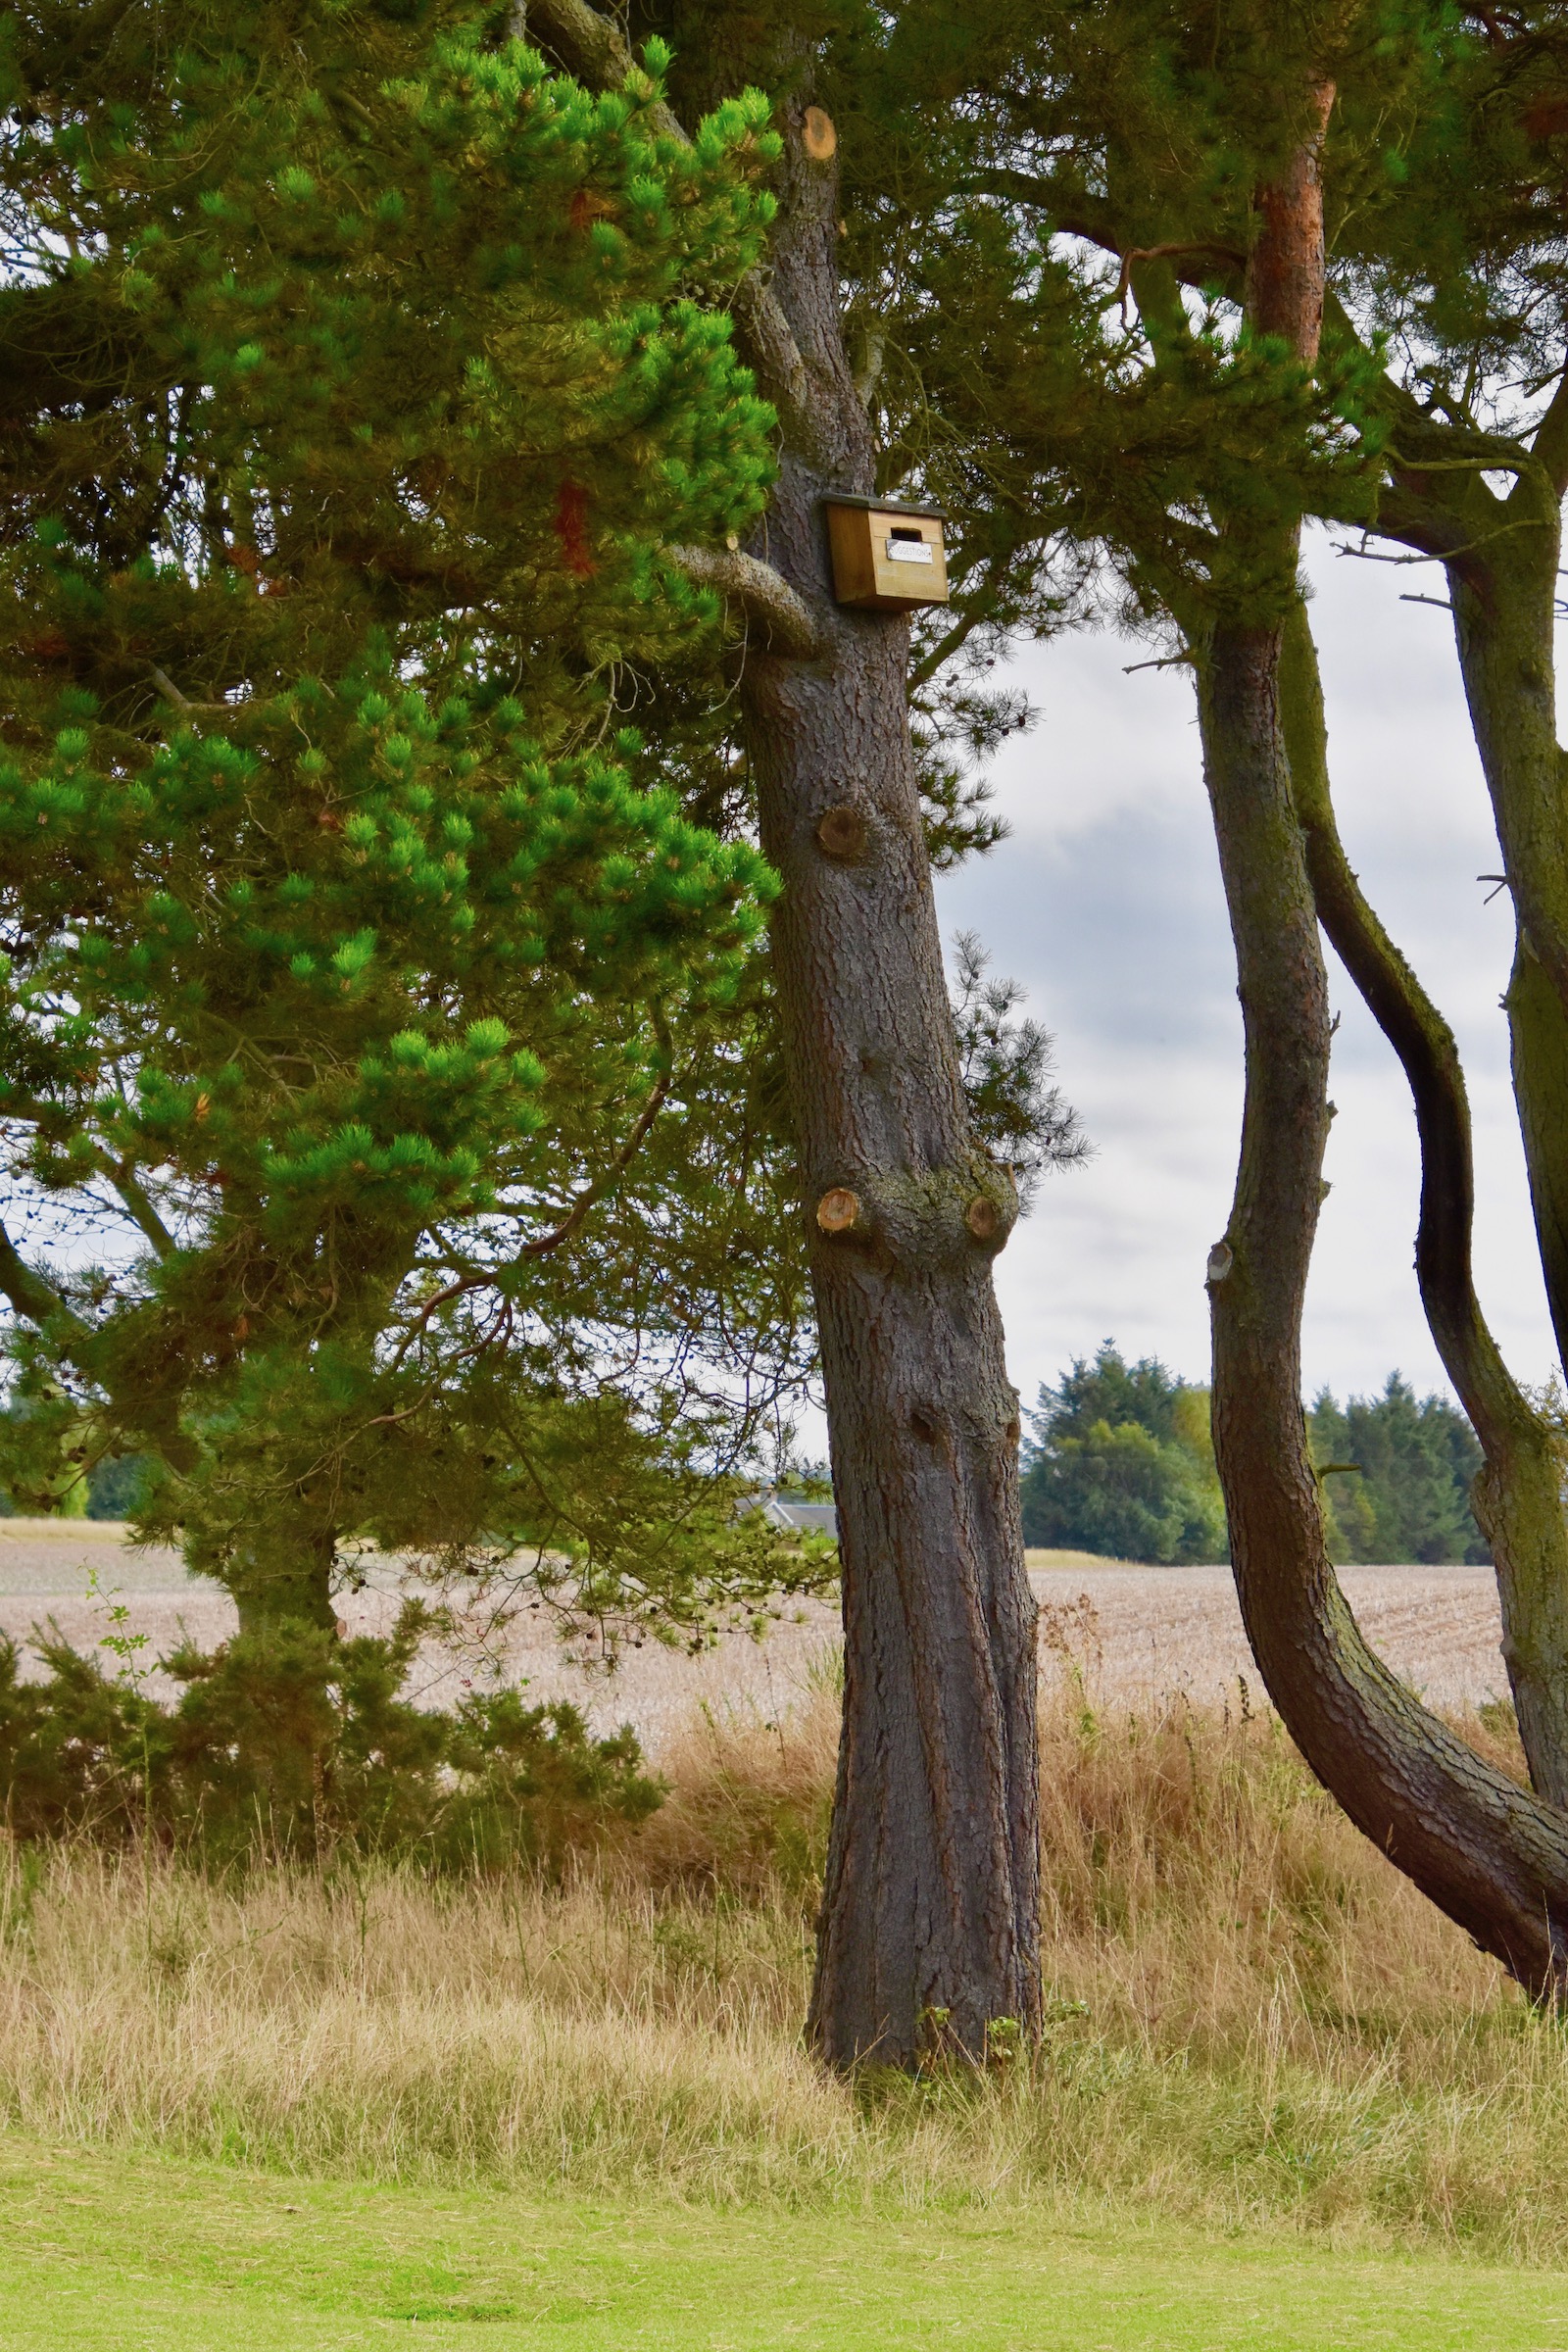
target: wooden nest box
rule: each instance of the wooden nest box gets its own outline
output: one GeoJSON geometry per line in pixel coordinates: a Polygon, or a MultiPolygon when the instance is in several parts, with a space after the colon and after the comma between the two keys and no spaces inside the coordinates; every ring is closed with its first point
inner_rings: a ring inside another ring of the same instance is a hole
{"type": "Polygon", "coordinates": [[[834,496],[823,499],[828,527],[835,596],[840,605],[895,612],[949,601],[942,517],[937,511],[851,496],[834,496]]]}

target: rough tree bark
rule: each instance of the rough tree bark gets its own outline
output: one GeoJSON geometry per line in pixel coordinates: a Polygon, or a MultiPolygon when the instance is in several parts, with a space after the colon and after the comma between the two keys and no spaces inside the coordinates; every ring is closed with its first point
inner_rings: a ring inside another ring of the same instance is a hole
{"type": "MultiPolygon", "coordinates": [[[[1209,1256],[1215,1440],[1244,1621],[1268,1690],[1310,1765],[1360,1827],[1419,1886],[1539,1996],[1560,1990],[1568,1948],[1568,1818],[1494,1771],[1419,1705],[1365,1645],[1328,1561],[1300,1397],[1300,1316],[1322,1193],[1330,1038],[1328,993],[1302,829],[1297,817],[1280,708],[1284,611],[1278,620],[1216,626],[1200,652],[1198,676],[1205,769],[1236,952],[1245,1029],[1247,1085],[1238,1183],[1229,1226],[1209,1256]]],[[[1280,186],[1261,191],[1249,303],[1253,323],[1311,360],[1321,316],[1323,241],[1315,141],[1305,141],[1280,186]]]]}
{"type": "Polygon", "coordinates": [[[1568,487],[1568,377],[1565,373],[1529,444],[1495,439],[1423,411],[1410,393],[1396,393],[1391,488],[1380,504],[1378,530],[1446,564],[1459,664],[1517,921],[1516,960],[1507,996],[1515,1091],[1543,1269],[1560,1360],[1568,1370],[1568,760],[1556,741],[1554,651],[1562,498],[1568,487]],[[1514,477],[1505,497],[1485,478],[1488,465],[1514,477]]]}
{"type": "Polygon", "coordinates": [[[1568,760],[1556,741],[1554,651],[1562,476],[1535,453],[1505,504],[1511,528],[1448,567],[1456,643],[1476,740],[1489,787],[1517,924],[1514,969],[1504,1001],[1509,1019],[1512,1072],[1541,1259],[1559,1358],[1568,1371],[1568,760]]]}
{"type": "Polygon", "coordinates": [[[1319,920],[1400,1061],[1410,1086],[1423,1159],[1415,1263],[1424,1309],[1443,1361],[1477,1433],[1486,1459],[1473,1494],[1477,1515],[1493,1548],[1504,1628],[1503,1646],[1523,1743],[1536,1789],[1558,1805],[1568,1804],[1568,1542],[1557,1454],[1540,1415],[1509,1373],[1474,1292],[1471,1257],[1474,1193],[1469,1111],[1463,1074],[1453,1035],[1365,899],[1339,838],[1330,790],[1323,699],[1307,612],[1298,605],[1287,619],[1281,670],[1281,713],[1293,794],[1319,920]]]}
{"type": "Polygon", "coordinates": [[[286,1516],[275,1538],[269,1542],[270,1530],[251,1538],[226,1568],[221,1579],[235,1602],[240,1635],[261,1638],[275,1637],[291,1626],[307,1626],[335,1639],[338,1622],[332,1584],[340,1530],[336,1525],[298,1527],[286,1516]]]}
{"type": "MultiPolygon", "coordinates": [[[[1024,1568],[1017,1489],[1018,1401],[1007,1381],[990,1264],[1017,1215],[1012,1185],[970,1137],[944,974],[907,718],[907,621],[840,608],[833,601],[822,495],[873,492],[875,449],[846,353],[840,318],[834,137],[810,98],[804,47],[796,49],[768,296],[745,289],[735,308],[745,346],[782,417],[781,479],[755,549],[810,614],[815,643],[806,659],[773,636],[748,653],[740,688],[763,849],[784,880],[771,945],[811,1249],[839,1527],[845,1640],[843,1731],[808,2034],[828,2063],[914,2066],[933,2048],[983,2060],[1000,2020],[1034,2034],[1040,2019],[1035,1607],[1024,1568]]],[[[608,52],[581,0],[534,0],[529,17],[576,70],[607,75],[623,52],[608,52]]]]}
{"type": "MultiPolygon", "coordinates": [[[[1516,915],[1516,958],[1507,994],[1513,1081],[1544,1277],[1560,1358],[1568,1367],[1568,762],[1555,738],[1554,637],[1562,494],[1568,479],[1568,382],[1561,381],[1530,444],[1495,442],[1422,411],[1407,394],[1397,401],[1392,491],[1384,500],[1378,527],[1446,564],[1461,673],[1516,915]],[[1506,496],[1493,490],[1482,469],[1489,458],[1513,476],[1506,496]]],[[[1544,1503],[1541,1475],[1504,1442],[1495,1449],[1469,1395],[1464,1397],[1488,1454],[1487,1502],[1502,1503],[1512,1470],[1514,1527],[1488,1522],[1496,1553],[1508,1660],[1521,1731],[1536,1787],[1568,1805],[1568,1559],[1562,1559],[1561,1505],[1544,1503]]],[[[1550,1450],[1537,1415],[1534,1450],[1550,1450]]]]}
{"type": "Polygon", "coordinates": [[[833,169],[805,155],[793,121],[773,284],[817,388],[815,447],[787,447],[766,536],[772,561],[817,615],[827,651],[818,662],[751,662],[742,689],[765,852],[785,880],[772,947],[808,1212],[839,1519],[846,1653],[844,1727],[809,2031],[828,2059],[911,2062],[934,2032],[978,2056],[996,2019],[1036,2027],[1039,2004],[1034,1606],[1024,1574],[1016,1485],[1018,1402],[1007,1381],[990,1266],[1016,1214],[1011,1185],[971,1142],[957,1069],[906,717],[907,622],[832,605],[820,497],[825,490],[871,491],[874,453],[839,332],[833,169]]]}

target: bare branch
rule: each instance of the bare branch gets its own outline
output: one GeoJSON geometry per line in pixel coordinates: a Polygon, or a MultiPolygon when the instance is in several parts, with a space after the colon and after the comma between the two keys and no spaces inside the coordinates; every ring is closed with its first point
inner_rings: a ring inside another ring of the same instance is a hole
{"type": "Polygon", "coordinates": [[[65,1315],[73,1325],[83,1331],[86,1327],[49,1283],[22,1258],[4,1226],[0,1224],[0,1292],[20,1315],[39,1326],[58,1315],[65,1315]]]}
{"type": "Polygon", "coordinates": [[[152,680],[160,695],[183,713],[230,711],[234,706],[220,702],[196,702],[185,696],[162,668],[154,664],[151,669],[152,680]]]}
{"type": "MultiPolygon", "coordinates": [[[[627,1138],[603,1174],[577,1194],[565,1215],[554,1227],[521,1247],[514,1263],[551,1254],[575,1234],[594,1205],[606,1196],[639,1152],[668,1095],[672,1074],[667,1070],[658,1078],[627,1138]]],[[[393,1357],[394,1368],[401,1364],[411,1345],[424,1330],[432,1313],[460,1297],[494,1285],[498,1270],[488,1268],[485,1272],[458,1277],[425,1299],[393,1357]]]]}
{"type": "Polygon", "coordinates": [[[1234,268],[1245,268],[1246,257],[1235,249],[1209,240],[1159,243],[1147,247],[1134,247],[1124,250],[1120,257],[1120,272],[1116,289],[1116,300],[1124,304],[1130,288],[1132,271],[1135,264],[1154,260],[1173,260],[1184,257],[1204,256],[1221,260],[1234,268]]]}
{"type": "Polygon", "coordinates": [[[128,1169],[109,1161],[105,1155],[103,1161],[106,1175],[125,1209],[160,1258],[167,1258],[175,1249],[174,1238],[163,1221],[141,1183],[128,1169]]]}
{"type": "Polygon", "coordinates": [[[748,620],[760,626],[765,633],[769,651],[808,660],[822,650],[820,634],[806,604],[773,567],[740,551],[676,546],[668,551],[693,584],[710,587],[741,607],[748,620]]]}
{"type": "Polygon", "coordinates": [[[908,682],[911,690],[916,690],[928,683],[951,658],[961,648],[978,624],[978,616],[972,613],[960,613],[936,643],[910,669],[908,682]]]}

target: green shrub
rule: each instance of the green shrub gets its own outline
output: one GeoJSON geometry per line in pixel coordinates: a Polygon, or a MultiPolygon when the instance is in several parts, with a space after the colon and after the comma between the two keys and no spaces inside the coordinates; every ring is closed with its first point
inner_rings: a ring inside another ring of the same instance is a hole
{"type": "Polygon", "coordinates": [[[568,1852],[594,1842],[611,1822],[642,1819],[662,1801],[630,1730],[596,1740],[578,1709],[564,1701],[529,1706],[515,1690],[469,1694],[450,1713],[418,1708],[403,1694],[419,1641],[436,1621],[419,1603],[406,1606],[390,1636],[334,1640],[327,1632],[292,1622],[275,1634],[238,1637],[211,1654],[184,1647],[162,1663],[183,1689],[172,1707],[148,1695],[130,1663],[113,1677],[51,1628],[36,1637],[47,1675],[24,1683],[16,1644],[0,1639],[0,1811],[18,1839],[43,1840],[75,1835],[115,1843],[145,1838],[219,1864],[254,1853],[319,1855],[340,1848],[425,1860],[436,1868],[499,1869],[520,1861],[556,1872],[568,1852]]]}
{"type": "Polygon", "coordinates": [[[1093,1359],[1077,1358],[1055,1388],[1042,1387],[1026,1450],[1021,1494],[1025,1543],[1161,1563],[1223,1560],[1228,1551],[1224,1507],[1213,1459],[1207,1391],[1183,1382],[1152,1357],[1128,1366],[1108,1340],[1093,1359]]]}

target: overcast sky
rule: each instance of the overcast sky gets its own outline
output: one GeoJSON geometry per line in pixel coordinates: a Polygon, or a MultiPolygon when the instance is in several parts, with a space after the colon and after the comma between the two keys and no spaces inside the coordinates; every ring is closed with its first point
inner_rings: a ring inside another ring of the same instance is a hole
{"type": "MultiPolygon", "coordinates": [[[[1151,1351],[1195,1380],[1208,1374],[1203,1260],[1227,1222],[1241,1105],[1241,1039],[1232,956],[1202,784],[1190,680],[1182,669],[1123,673],[1147,649],[1105,635],[1071,637],[1022,657],[1018,668],[1042,713],[1034,734],[1008,746],[993,771],[1011,839],[938,884],[943,931],[978,930],[1001,971],[1027,985],[1030,1012],[1056,1033],[1058,1075],[1097,1148],[1087,1168],[1051,1178],[997,1265],[1012,1376],[1027,1400],[1069,1360],[1111,1336],[1130,1357],[1151,1351]]],[[[1553,1359],[1507,1082],[1506,1027],[1498,1004],[1511,957],[1511,909],[1475,876],[1498,870],[1498,853],[1464,710],[1447,612],[1399,600],[1412,592],[1443,596],[1442,575],[1336,558],[1321,536],[1310,551],[1340,827],[1369,896],[1456,1031],[1470,1083],[1478,1167],[1477,1273],[1483,1301],[1517,1375],[1544,1381],[1553,1359]]],[[[1337,963],[1330,964],[1337,1010],[1329,1180],[1305,1325],[1307,1390],[1373,1393],[1396,1366],[1423,1391],[1447,1388],[1421,1314],[1411,1266],[1419,1165],[1404,1078],[1337,963]]]]}

